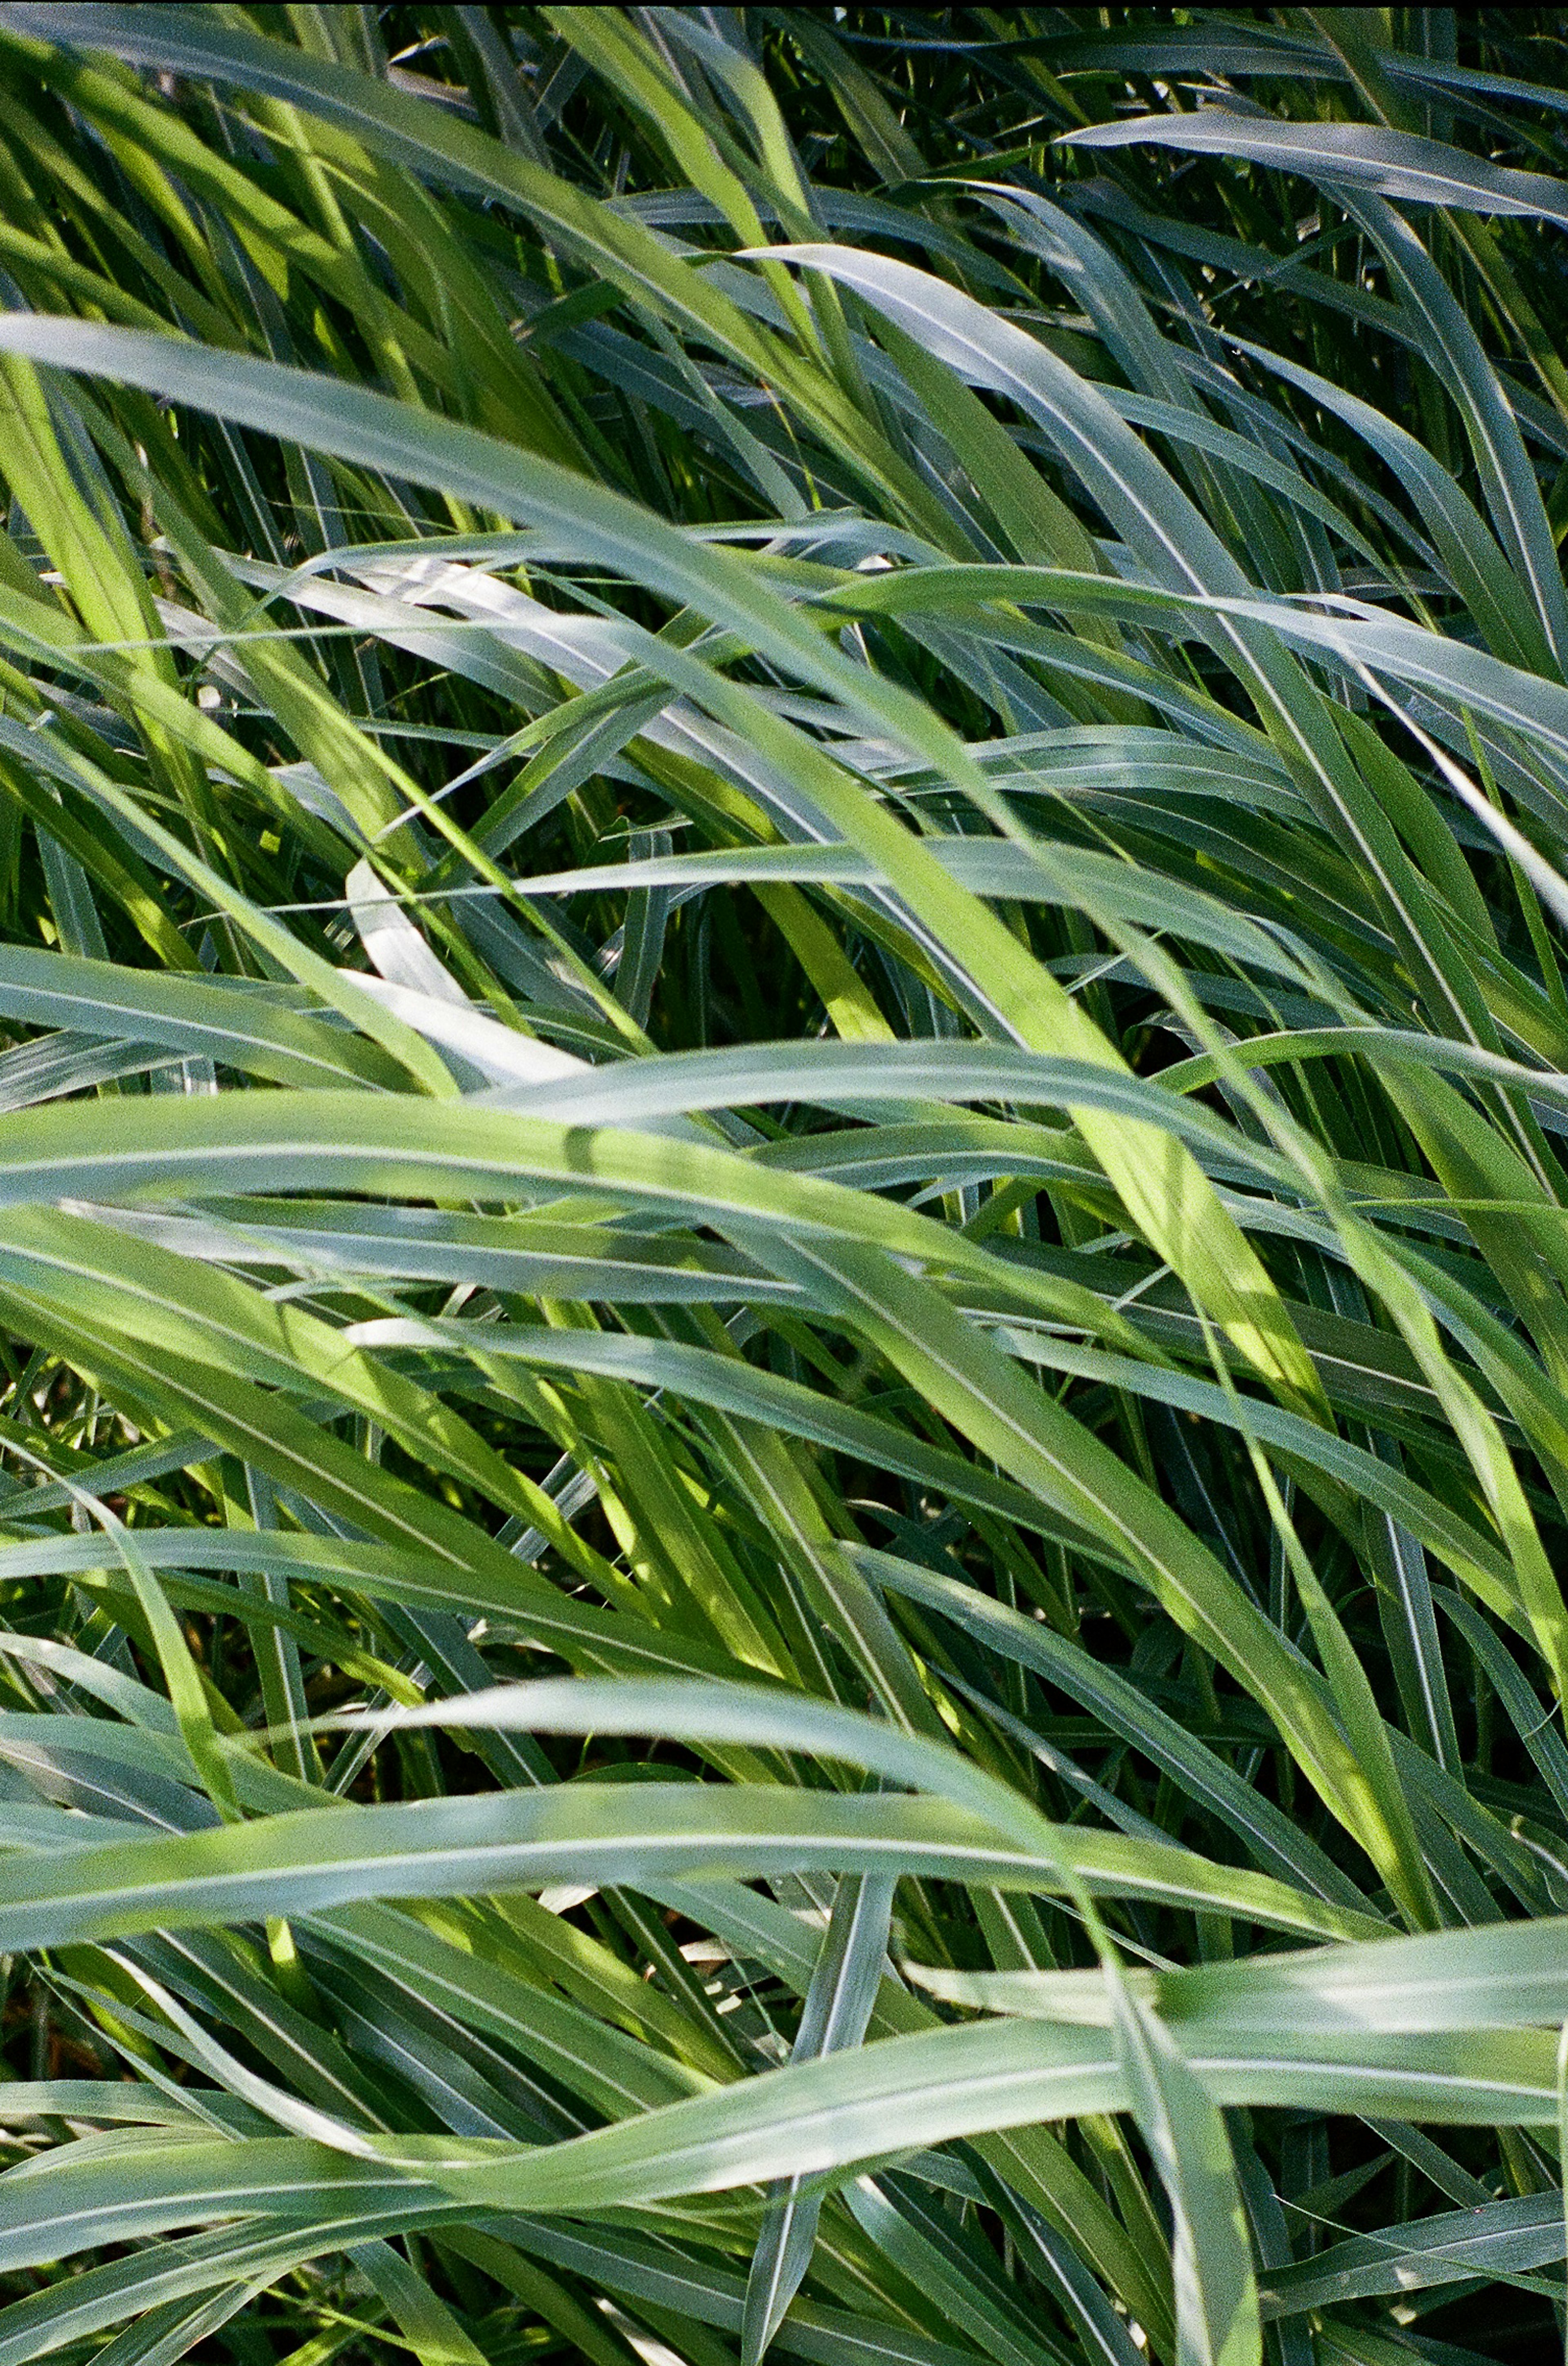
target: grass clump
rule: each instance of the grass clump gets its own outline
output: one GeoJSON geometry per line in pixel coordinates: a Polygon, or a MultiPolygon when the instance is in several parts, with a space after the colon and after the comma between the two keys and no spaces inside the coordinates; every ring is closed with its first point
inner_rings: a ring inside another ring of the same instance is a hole
{"type": "Polygon", "coordinates": [[[0,1945],[7,1968],[0,2361],[328,2361],[1061,2366],[1534,2366],[1562,2340],[1568,1946],[1568,1166],[1565,84],[1561,12],[11,6],[0,13],[0,1945]]]}

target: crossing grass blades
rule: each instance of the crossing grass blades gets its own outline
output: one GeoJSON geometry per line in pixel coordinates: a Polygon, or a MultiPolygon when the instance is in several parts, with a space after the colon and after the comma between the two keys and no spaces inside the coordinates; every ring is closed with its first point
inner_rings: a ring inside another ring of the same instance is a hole
{"type": "Polygon", "coordinates": [[[2,2366],[62,2361],[812,2366],[1536,2366],[1562,2341],[1568,2067],[1568,71],[1562,12],[13,6],[0,14],[0,1786],[2,2366]]]}

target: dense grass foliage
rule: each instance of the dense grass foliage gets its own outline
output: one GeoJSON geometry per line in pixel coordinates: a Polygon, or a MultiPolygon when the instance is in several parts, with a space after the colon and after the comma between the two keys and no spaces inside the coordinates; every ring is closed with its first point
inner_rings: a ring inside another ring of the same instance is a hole
{"type": "Polygon", "coordinates": [[[8,6],[0,11],[0,1774],[4,2057],[0,2360],[752,2366],[1461,2366],[1560,2353],[1568,2039],[1568,73],[1562,12],[8,6]]]}

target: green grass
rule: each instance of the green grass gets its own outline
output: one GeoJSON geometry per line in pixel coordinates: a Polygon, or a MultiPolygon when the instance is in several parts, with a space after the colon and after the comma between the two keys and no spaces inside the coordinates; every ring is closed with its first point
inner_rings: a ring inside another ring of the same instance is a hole
{"type": "Polygon", "coordinates": [[[1568,25],[1560,10],[654,10],[10,6],[0,11],[0,2362],[748,2366],[1539,2366],[1563,2341],[1568,2056],[1568,25]]]}

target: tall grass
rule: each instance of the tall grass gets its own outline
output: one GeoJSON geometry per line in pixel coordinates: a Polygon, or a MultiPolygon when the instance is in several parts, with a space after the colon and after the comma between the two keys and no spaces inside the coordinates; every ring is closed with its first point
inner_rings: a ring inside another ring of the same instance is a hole
{"type": "Polygon", "coordinates": [[[0,2361],[572,2360],[840,2366],[1390,2366],[1551,2358],[1562,2338],[1568,2037],[1568,395],[1562,20],[1558,10],[943,11],[8,6],[0,12],[0,1761],[6,2022],[0,2361]]]}

